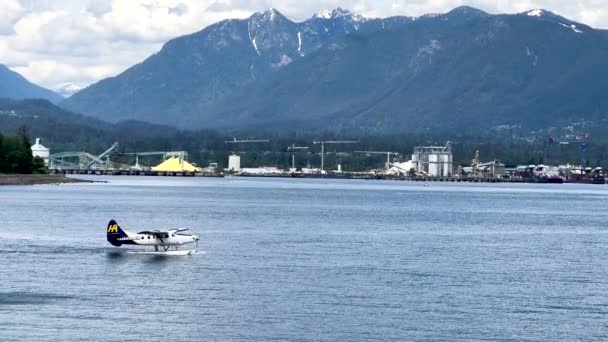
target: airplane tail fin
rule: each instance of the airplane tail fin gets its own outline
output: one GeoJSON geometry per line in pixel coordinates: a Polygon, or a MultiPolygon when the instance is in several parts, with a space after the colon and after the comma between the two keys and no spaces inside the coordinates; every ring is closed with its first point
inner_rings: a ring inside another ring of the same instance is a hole
{"type": "Polygon", "coordinates": [[[107,239],[111,244],[115,246],[119,246],[123,243],[118,239],[121,238],[127,237],[127,235],[120,227],[114,219],[110,220],[107,226],[107,239]]]}

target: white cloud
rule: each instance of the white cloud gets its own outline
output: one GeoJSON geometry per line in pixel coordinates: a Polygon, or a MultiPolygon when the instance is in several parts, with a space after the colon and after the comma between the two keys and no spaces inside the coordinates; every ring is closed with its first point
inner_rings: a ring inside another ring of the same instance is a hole
{"type": "Polygon", "coordinates": [[[249,16],[252,12],[274,7],[293,19],[299,21],[304,20],[319,10],[342,7],[370,17],[383,17],[397,15],[417,16],[433,12],[444,12],[461,5],[477,7],[492,13],[508,13],[521,12],[535,8],[545,8],[572,19],[595,27],[608,28],[608,7],[605,0],[430,0],[247,0],[11,0],[0,0],[0,63],[6,64],[36,83],[55,89],[67,83],[73,83],[82,86],[106,77],[115,75],[160,49],[164,42],[174,37],[197,31],[215,22],[228,18],[243,18],[249,16]]]}
{"type": "Polygon", "coordinates": [[[17,0],[3,0],[2,4],[0,8],[0,35],[5,35],[9,34],[14,33],[13,28],[15,23],[23,13],[24,9],[17,0]]]}

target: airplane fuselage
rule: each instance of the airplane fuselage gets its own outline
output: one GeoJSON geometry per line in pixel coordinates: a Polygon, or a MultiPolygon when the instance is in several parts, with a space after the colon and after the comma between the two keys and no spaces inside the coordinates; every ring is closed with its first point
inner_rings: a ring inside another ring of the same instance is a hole
{"type": "Polygon", "coordinates": [[[166,249],[172,246],[176,246],[194,243],[198,241],[199,237],[196,235],[182,233],[188,229],[175,229],[164,231],[155,230],[151,231],[130,232],[122,229],[120,227],[113,219],[108,223],[107,230],[107,239],[113,246],[129,245],[162,246],[166,249]]]}
{"type": "Polygon", "coordinates": [[[149,245],[153,246],[156,245],[160,246],[167,245],[181,245],[193,243],[199,238],[195,235],[183,234],[176,233],[172,231],[165,233],[158,234],[136,233],[124,231],[127,236],[118,238],[116,239],[123,244],[127,244],[131,242],[138,245],[149,245]]]}

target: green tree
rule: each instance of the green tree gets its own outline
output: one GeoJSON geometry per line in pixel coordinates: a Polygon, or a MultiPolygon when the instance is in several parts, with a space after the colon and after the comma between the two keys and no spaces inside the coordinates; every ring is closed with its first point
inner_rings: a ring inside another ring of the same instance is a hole
{"type": "Polygon", "coordinates": [[[35,156],[33,159],[33,172],[39,174],[44,174],[48,173],[48,170],[44,162],[44,159],[38,156],[35,156]]]}
{"type": "Polygon", "coordinates": [[[8,158],[6,145],[4,137],[0,134],[0,173],[8,173],[9,171],[10,166],[8,162],[8,158]]]}
{"type": "Polygon", "coordinates": [[[4,136],[0,135],[0,173],[10,173],[31,174],[34,169],[34,161],[32,155],[31,145],[27,136],[27,130],[23,127],[18,130],[16,136],[4,136]]]}
{"type": "Polygon", "coordinates": [[[33,165],[33,157],[31,148],[31,144],[27,135],[27,129],[24,125],[18,129],[15,141],[16,145],[15,156],[16,169],[12,170],[16,173],[25,174],[31,174],[34,168],[33,165]]]}

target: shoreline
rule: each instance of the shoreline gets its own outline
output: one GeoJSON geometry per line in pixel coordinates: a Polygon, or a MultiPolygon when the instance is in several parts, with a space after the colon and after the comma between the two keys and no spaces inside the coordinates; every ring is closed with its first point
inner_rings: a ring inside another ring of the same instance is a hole
{"type": "Polygon", "coordinates": [[[93,181],[71,178],[65,177],[64,175],[42,174],[0,174],[0,186],[7,185],[31,185],[54,184],[86,183],[92,183],[93,181]]]}

